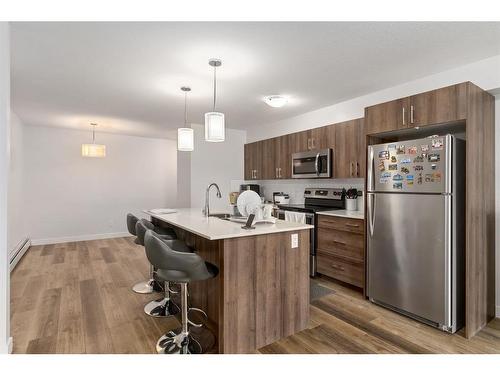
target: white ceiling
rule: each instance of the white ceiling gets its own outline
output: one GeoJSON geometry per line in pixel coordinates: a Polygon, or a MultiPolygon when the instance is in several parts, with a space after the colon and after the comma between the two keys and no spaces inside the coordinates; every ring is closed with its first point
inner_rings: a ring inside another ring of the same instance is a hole
{"type": "Polygon", "coordinates": [[[212,70],[207,64],[210,57],[222,58],[224,64],[218,70],[218,109],[226,114],[227,127],[243,129],[269,123],[488,57],[500,54],[500,23],[277,23],[174,23],[110,23],[13,23],[11,28],[12,70],[12,108],[26,124],[89,129],[88,122],[99,122],[101,131],[147,136],[172,137],[175,129],[183,124],[183,94],[179,88],[185,84],[192,88],[188,101],[190,123],[203,123],[203,114],[212,108],[212,70]],[[290,96],[290,104],[283,108],[271,108],[261,101],[264,95],[283,94],[290,96]]]}

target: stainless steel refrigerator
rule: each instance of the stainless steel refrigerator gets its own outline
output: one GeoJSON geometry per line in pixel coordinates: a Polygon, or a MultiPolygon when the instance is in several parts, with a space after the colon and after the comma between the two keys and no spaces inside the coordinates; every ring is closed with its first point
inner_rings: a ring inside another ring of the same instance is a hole
{"type": "Polygon", "coordinates": [[[409,316],[448,332],[454,332],[463,326],[465,293],[464,273],[465,220],[464,215],[465,197],[464,193],[465,163],[465,142],[452,135],[442,136],[368,146],[367,215],[368,295],[371,301],[409,316]]]}

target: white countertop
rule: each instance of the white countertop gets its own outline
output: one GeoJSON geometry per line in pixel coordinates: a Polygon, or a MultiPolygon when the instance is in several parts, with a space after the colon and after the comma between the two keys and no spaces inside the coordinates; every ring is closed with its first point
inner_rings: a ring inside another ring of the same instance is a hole
{"type": "Polygon", "coordinates": [[[338,210],[333,210],[331,211],[323,211],[317,212],[318,215],[322,215],[333,216],[348,218],[355,219],[359,219],[364,220],[364,211],[358,211],[338,210]]]}
{"type": "Polygon", "coordinates": [[[175,213],[157,215],[145,210],[144,212],[152,217],[201,236],[210,240],[215,240],[268,234],[301,230],[306,229],[312,229],[313,226],[306,224],[295,223],[276,219],[276,224],[260,223],[255,224],[256,229],[248,230],[242,229],[242,223],[228,221],[215,217],[204,217],[200,208],[181,208],[175,213]]]}

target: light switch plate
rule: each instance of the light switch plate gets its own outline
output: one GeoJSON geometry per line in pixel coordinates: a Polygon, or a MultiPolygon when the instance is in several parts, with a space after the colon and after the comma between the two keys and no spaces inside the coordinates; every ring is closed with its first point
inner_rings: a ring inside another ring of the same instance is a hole
{"type": "Polygon", "coordinates": [[[296,233],[292,234],[291,235],[291,248],[297,248],[298,246],[298,234],[296,233]]]}

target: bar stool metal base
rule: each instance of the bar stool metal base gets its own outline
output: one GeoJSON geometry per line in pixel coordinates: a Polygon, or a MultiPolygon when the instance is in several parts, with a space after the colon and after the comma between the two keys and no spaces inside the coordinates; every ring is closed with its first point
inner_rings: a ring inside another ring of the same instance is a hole
{"type": "Polygon", "coordinates": [[[148,280],[140,282],[134,285],[132,289],[135,292],[141,294],[149,294],[153,293],[154,289],[154,283],[155,283],[153,279],[148,280]]]}
{"type": "Polygon", "coordinates": [[[191,336],[185,332],[184,333],[182,327],[174,330],[170,331],[162,336],[158,341],[156,345],[156,349],[159,354],[201,354],[203,351],[201,344],[191,336]]]}
{"type": "Polygon", "coordinates": [[[148,315],[154,317],[168,317],[173,316],[179,313],[180,311],[179,307],[169,298],[163,298],[154,300],[145,305],[144,312],[148,315]]]}

